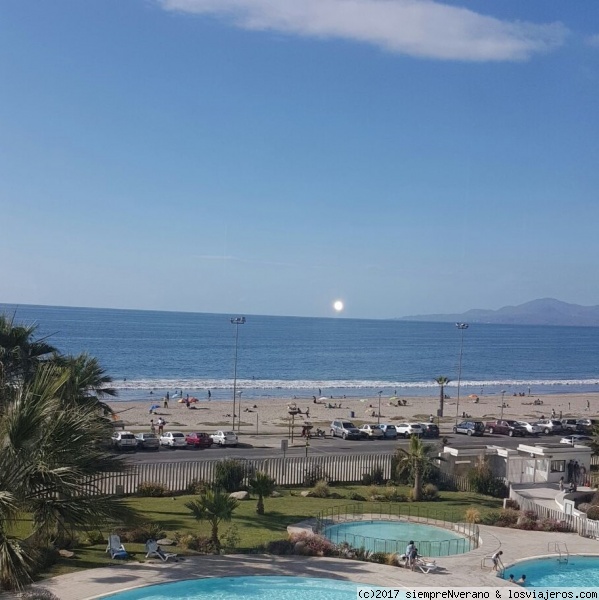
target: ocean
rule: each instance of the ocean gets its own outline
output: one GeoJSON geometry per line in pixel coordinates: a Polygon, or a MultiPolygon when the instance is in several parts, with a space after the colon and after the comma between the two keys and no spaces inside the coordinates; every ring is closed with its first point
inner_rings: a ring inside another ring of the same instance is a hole
{"type": "MultiPolygon", "coordinates": [[[[462,333],[453,323],[406,322],[398,320],[374,320],[260,316],[246,315],[245,325],[233,325],[230,319],[236,315],[0,304],[0,312],[16,316],[17,322],[38,324],[38,336],[49,336],[49,341],[64,354],[88,353],[98,359],[112,378],[122,400],[148,400],[179,389],[205,400],[210,389],[212,399],[231,399],[237,349],[237,389],[246,398],[309,398],[319,396],[375,398],[380,390],[386,396],[437,396],[438,387],[433,378],[446,375],[452,381],[446,392],[454,395],[458,379],[462,333]]],[[[461,369],[461,395],[508,393],[544,394],[599,391],[599,328],[471,324],[463,333],[461,369]]]]}

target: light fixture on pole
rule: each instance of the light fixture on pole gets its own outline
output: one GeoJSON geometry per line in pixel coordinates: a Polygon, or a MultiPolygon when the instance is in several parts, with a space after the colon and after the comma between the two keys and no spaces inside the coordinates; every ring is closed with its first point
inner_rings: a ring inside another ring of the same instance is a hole
{"type": "Polygon", "coordinates": [[[457,427],[458,421],[459,411],[460,393],[461,375],[462,361],[463,349],[464,331],[470,326],[466,323],[455,323],[456,327],[461,331],[461,339],[460,346],[459,363],[458,372],[457,391],[456,416],[455,424],[457,427]]]}
{"type": "Polygon", "coordinates": [[[379,398],[378,403],[377,424],[380,424],[381,408],[381,396],[383,392],[384,391],[379,391],[378,394],[379,398]]]}
{"type": "Polygon", "coordinates": [[[504,398],[506,391],[504,390],[501,391],[502,396],[501,405],[501,409],[500,420],[503,420],[504,399],[504,398]]]}
{"type": "MultiPolygon", "coordinates": [[[[233,397],[232,430],[235,431],[236,403],[236,390],[237,368],[238,339],[239,329],[239,325],[243,325],[246,321],[245,317],[236,317],[230,319],[231,324],[236,326],[235,344],[234,365],[234,376],[233,393],[233,397]]],[[[241,419],[241,416],[238,417],[241,419]]]]}

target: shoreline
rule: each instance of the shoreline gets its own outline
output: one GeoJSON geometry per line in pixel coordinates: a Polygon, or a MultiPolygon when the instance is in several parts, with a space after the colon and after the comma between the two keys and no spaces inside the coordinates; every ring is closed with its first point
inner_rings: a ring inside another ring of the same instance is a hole
{"type": "MultiPolygon", "coordinates": [[[[241,416],[240,434],[262,434],[273,433],[286,434],[292,418],[297,429],[301,430],[301,424],[310,424],[328,432],[331,421],[340,418],[353,421],[358,426],[364,423],[415,421],[428,421],[431,414],[436,416],[439,405],[439,395],[400,397],[401,403],[387,397],[380,397],[380,419],[378,415],[379,399],[378,395],[369,397],[323,398],[315,403],[313,397],[292,398],[241,398],[241,409],[236,401],[236,427],[241,416]],[[290,411],[294,406],[302,412],[291,416],[290,411]]],[[[117,419],[123,421],[126,428],[136,431],[149,430],[151,418],[155,421],[161,416],[167,421],[165,431],[187,431],[194,430],[210,432],[219,429],[231,429],[233,419],[232,398],[224,399],[200,400],[187,408],[185,404],[171,398],[166,409],[160,396],[149,400],[104,400],[114,411],[117,419]],[[152,414],[148,411],[153,404],[159,405],[152,414]]],[[[556,417],[595,418],[599,413],[599,392],[534,395],[528,396],[505,396],[503,414],[505,419],[532,421],[551,417],[554,409],[556,417]],[[533,404],[538,399],[542,404],[533,404]]],[[[442,432],[449,431],[454,422],[463,420],[463,414],[474,419],[488,421],[499,418],[501,411],[501,395],[480,396],[478,402],[467,396],[460,396],[459,407],[455,396],[446,399],[444,405],[444,417],[439,420],[442,432]]]]}

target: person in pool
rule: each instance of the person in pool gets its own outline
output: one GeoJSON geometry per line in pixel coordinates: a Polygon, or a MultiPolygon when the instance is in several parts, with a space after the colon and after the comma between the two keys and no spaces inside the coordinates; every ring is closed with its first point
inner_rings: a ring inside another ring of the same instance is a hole
{"type": "Polygon", "coordinates": [[[520,585],[525,585],[526,581],[526,575],[524,574],[522,574],[520,579],[515,582],[520,585]]]}
{"type": "Polygon", "coordinates": [[[509,582],[514,583],[515,583],[515,578],[513,574],[510,574],[509,577],[509,582]]]}

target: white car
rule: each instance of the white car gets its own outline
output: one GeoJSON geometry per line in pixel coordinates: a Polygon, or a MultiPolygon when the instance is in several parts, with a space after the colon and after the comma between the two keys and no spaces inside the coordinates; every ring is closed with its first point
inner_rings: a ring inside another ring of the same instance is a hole
{"type": "Polygon", "coordinates": [[[517,423],[525,428],[529,435],[539,435],[541,434],[543,430],[542,430],[541,426],[537,425],[538,424],[522,421],[517,421],[517,423]]]}
{"type": "Polygon", "coordinates": [[[560,443],[565,444],[571,445],[580,444],[584,445],[589,443],[593,441],[593,437],[582,435],[576,434],[563,437],[560,441],[560,443]]]}
{"type": "Polygon", "coordinates": [[[237,447],[238,442],[238,437],[234,432],[230,431],[224,431],[220,430],[211,435],[213,443],[222,447],[229,446],[237,447]]]}
{"type": "Polygon", "coordinates": [[[384,437],[384,433],[382,429],[378,425],[364,424],[359,428],[361,435],[370,439],[381,439],[384,437]]]}
{"type": "Polygon", "coordinates": [[[165,446],[172,448],[186,448],[187,446],[184,434],[181,432],[168,432],[160,435],[160,445],[165,446]]]}
{"type": "Polygon", "coordinates": [[[398,436],[402,436],[405,438],[415,436],[421,437],[424,432],[421,423],[400,423],[395,426],[398,436]]]}
{"type": "Polygon", "coordinates": [[[111,443],[113,447],[117,450],[124,451],[128,450],[135,451],[137,448],[137,441],[134,435],[129,431],[123,431],[121,432],[114,432],[111,439],[111,443]]]}

